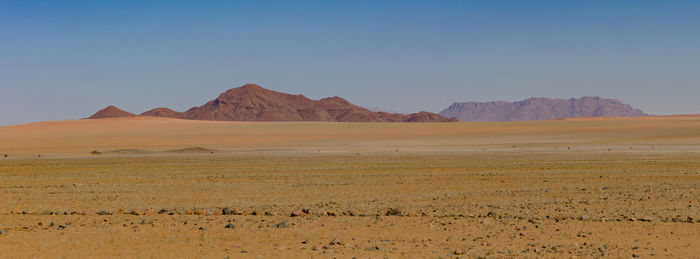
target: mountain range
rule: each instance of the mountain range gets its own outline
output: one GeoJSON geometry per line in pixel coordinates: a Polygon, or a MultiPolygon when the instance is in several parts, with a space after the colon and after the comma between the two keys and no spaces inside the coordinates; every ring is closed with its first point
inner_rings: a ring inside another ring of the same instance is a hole
{"type": "Polygon", "coordinates": [[[455,122],[455,118],[447,118],[434,113],[422,112],[407,114],[395,114],[384,112],[374,112],[362,107],[355,105],[340,97],[330,97],[317,100],[312,100],[300,94],[294,95],[270,90],[254,84],[248,84],[231,89],[221,94],[216,98],[201,106],[194,107],[184,112],[178,112],[168,108],[156,108],[137,115],[121,110],[114,106],[109,106],[97,112],[87,119],[139,116],[150,116],[197,120],[238,121],[316,121],[339,122],[455,122]]]}
{"type": "Polygon", "coordinates": [[[530,98],[522,101],[514,102],[497,101],[493,102],[458,102],[451,105],[439,113],[441,115],[445,117],[456,118],[460,121],[510,121],[543,120],[584,117],[624,117],[645,116],[649,115],[639,110],[634,108],[615,99],[609,99],[598,97],[589,97],[562,99],[540,97],[538,98],[530,98]]]}

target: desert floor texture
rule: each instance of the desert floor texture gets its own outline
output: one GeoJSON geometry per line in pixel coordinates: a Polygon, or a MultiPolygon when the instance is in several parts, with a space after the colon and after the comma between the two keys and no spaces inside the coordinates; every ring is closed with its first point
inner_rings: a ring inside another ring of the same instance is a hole
{"type": "Polygon", "coordinates": [[[521,122],[477,123],[261,123],[193,121],[147,117],[46,122],[0,128],[0,258],[174,257],[179,258],[492,258],[658,257],[697,258],[700,253],[700,116],[677,116],[616,119],[591,119],[521,122]]]}

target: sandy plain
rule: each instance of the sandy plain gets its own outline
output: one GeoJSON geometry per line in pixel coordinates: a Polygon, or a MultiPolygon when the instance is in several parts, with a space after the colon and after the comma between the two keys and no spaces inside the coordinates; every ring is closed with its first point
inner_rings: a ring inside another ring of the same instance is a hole
{"type": "Polygon", "coordinates": [[[697,258],[700,251],[700,117],[695,115],[622,119],[595,119],[486,123],[260,123],[193,121],[158,118],[131,118],[45,122],[0,128],[0,258],[176,257],[181,258],[482,258],[662,257],[697,258]]]}

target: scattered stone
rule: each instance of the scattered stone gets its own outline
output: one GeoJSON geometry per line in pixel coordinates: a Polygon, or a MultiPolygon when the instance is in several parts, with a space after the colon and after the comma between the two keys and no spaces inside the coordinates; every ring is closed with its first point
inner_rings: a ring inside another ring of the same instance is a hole
{"type": "Polygon", "coordinates": [[[385,214],[387,216],[401,216],[402,214],[402,213],[401,209],[397,208],[389,208],[385,214]]]}
{"type": "Polygon", "coordinates": [[[100,215],[112,215],[112,213],[108,211],[104,210],[103,211],[99,211],[95,214],[100,215]]]}
{"type": "Polygon", "coordinates": [[[306,215],[307,214],[303,212],[305,211],[299,210],[295,210],[297,211],[293,211],[290,216],[293,217],[297,217],[306,215]]]}
{"type": "Polygon", "coordinates": [[[344,243],[339,240],[336,238],[337,239],[333,239],[330,243],[329,241],[329,245],[343,245],[344,243]]]}
{"type": "Polygon", "coordinates": [[[228,229],[229,228],[231,229],[235,228],[235,225],[231,223],[229,223],[224,227],[228,229]]]}
{"type": "Polygon", "coordinates": [[[289,226],[286,221],[283,221],[279,223],[274,225],[276,229],[277,228],[289,228],[289,226]]]}
{"type": "Polygon", "coordinates": [[[327,215],[330,216],[338,216],[338,212],[336,211],[330,210],[332,211],[327,211],[327,215]]]}
{"type": "Polygon", "coordinates": [[[228,207],[224,208],[222,210],[222,215],[233,215],[234,211],[234,210],[228,207]]]}
{"type": "Polygon", "coordinates": [[[379,247],[377,246],[369,246],[364,249],[366,251],[375,251],[379,250],[379,247]]]}

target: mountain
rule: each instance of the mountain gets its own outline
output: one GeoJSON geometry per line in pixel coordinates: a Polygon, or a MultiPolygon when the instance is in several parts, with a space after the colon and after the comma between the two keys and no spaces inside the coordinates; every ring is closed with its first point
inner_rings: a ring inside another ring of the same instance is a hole
{"type": "Polygon", "coordinates": [[[105,108],[101,110],[100,110],[88,118],[89,119],[113,118],[116,117],[130,117],[135,116],[135,114],[124,111],[114,106],[109,106],[105,108]]]}
{"type": "Polygon", "coordinates": [[[543,120],[582,117],[623,117],[644,116],[649,115],[639,110],[634,108],[615,99],[607,99],[599,97],[584,97],[577,99],[573,98],[567,99],[560,99],[539,97],[541,98],[531,98],[517,102],[507,102],[503,101],[489,102],[458,102],[451,105],[439,113],[441,116],[457,118],[460,121],[507,121],[530,120],[543,120]]]}
{"type": "Polygon", "coordinates": [[[182,112],[178,112],[168,108],[156,108],[151,110],[149,110],[139,115],[144,116],[165,117],[177,118],[181,118],[184,114],[182,112]]]}
{"type": "MultiPolygon", "coordinates": [[[[166,108],[156,108],[143,113],[139,116],[149,116],[166,117],[195,120],[240,121],[317,121],[340,122],[452,122],[457,120],[453,118],[449,119],[433,113],[422,112],[405,115],[382,112],[372,112],[365,108],[355,105],[340,97],[330,97],[317,100],[312,100],[302,95],[294,95],[270,90],[254,84],[247,84],[240,87],[231,89],[221,94],[216,98],[201,106],[191,108],[185,112],[179,112],[166,108]]],[[[89,118],[105,118],[93,115],[89,118]]],[[[132,113],[126,116],[134,116],[132,113]]]]}

